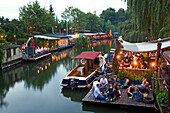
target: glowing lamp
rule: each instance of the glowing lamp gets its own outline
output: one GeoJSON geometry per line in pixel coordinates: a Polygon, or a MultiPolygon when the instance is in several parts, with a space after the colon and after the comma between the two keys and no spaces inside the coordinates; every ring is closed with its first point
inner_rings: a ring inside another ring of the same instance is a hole
{"type": "Polygon", "coordinates": [[[43,67],[41,69],[43,72],[43,67]]]}
{"type": "Polygon", "coordinates": [[[47,66],[45,66],[45,69],[47,69],[47,66]]]}
{"type": "Polygon", "coordinates": [[[40,71],[38,69],[37,71],[38,75],[40,71]]]}
{"type": "Polygon", "coordinates": [[[134,63],[135,67],[137,65],[137,61],[135,59],[134,63]]]}
{"type": "Polygon", "coordinates": [[[123,51],[120,51],[120,54],[123,54],[123,51]]]}
{"type": "Polygon", "coordinates": [[[48,66],[50,66],[50,63],[48,63],[48,66]]]}
{"type": "Polygon", "coordinates": [[[16,35],[14,35],[14,38],[16,38],[16,35]]]}
{"type": "Polygon", "coordinates": [[[120,59],[120,55],[117,55],[117,59],[120,59]]]}
{"type": "Polygon", "coordinates": [[[1,35],[1,38],[3,38],[3,35],[1,35]]]}
{"type": "Polygon", "coordinates": [[[156,65],[155,61],[154,63],[153,61],[151,64],[152,67],[155,67],[156,65]]]}
{"type": "Polygon", "coordinates": [[[58,27],[59,26],[55,26],[56,30],[58,27]]]}
{"type": "Polygon", "coordinates": [[[66,29],[63,30],[66,31],[66,29]]]}

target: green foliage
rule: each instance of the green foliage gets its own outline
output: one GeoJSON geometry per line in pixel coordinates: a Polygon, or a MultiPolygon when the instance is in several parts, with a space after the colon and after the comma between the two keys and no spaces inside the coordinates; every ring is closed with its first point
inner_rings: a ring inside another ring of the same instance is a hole
{"type": "Polygon", "coordinates": [[[36,31],[37,32],[45,33],[49,33],[51,31],[51,27],[55,25],[55,20],[54,16],[52,12],[50,13],[47,12],[45,8],[41,8],[38,2],[39,1],[35,1],[35,2],[30,3],[19,8],[20,13],[19,16],[21,20],[25,22],[25,25],[26,23],[29,28],[30,26],[33,28],[30,28],[30,32],[32,32],[32,33],[36,31]]]}
{"type": "MultiPolygon", "coordinates": [[[[113,24],[115,26],[119,23],[121,23],[128,19],[130,16],[127,12],[123,11],[125,10],[121,8],[116,12],[114,8],[107,8],[105,11],[104,9],[100,15],[100,17],[104,20],[104,24],[103,31],[108,32],[108,29],[107,26],[108,28],[107,24],[109,20],[110,21],[112,26],[113,24]]],[[[109,24],[110,26],[110,23],[109,24]]],[[[110,28],[109,29],[110,31],[110,28]]]]}
{"type": "Polygon", "coordinates": [[[166,64],[162,62],[160,66],[161,68],[165,70],[166,68],[167,70],[167,65],[166,64]]]}
{"type": "Polygon", "coordinates": [[[104,22],[102,18],[100,18],[96,15],[95,14],[87,13],[86,16],[86,23],[87,21],[85,29],[91,30],[93,32],[102,32],[103,30],[104,22]]]}
{"type": "Polygon", "coordinates": [[[162,90],[163,91],[160,91],[156,97],[157,101],[161,104],[166,104],[167,106],[168,102],[168,96],[166,92],[162,90]]]}
{"type": "Polygon", "coordinates": [[[124,0],[127,1],[128,7],[129,7],[131,12],[132,12],[134,21],[133,22],[135,26],[136,24],[137,30],[139,30],[141,32],[145,32],[150,34],[152,40],[159,38],[159,36],[162,37],[169,36],[170,34],[168,30],[169,28],[167,24],[168,23],[170,23],[170,14],[169,16],[170,11],[169,9],[170,1],[168,0],[124,0]]]}
{"type": "Polygon", "coordinates": [[[79,48],[87,47],[90,43],[87,38],[88,37],[81,36],[80,35],[78,39],[77,37],[74,42],[76,47],[81,47],[79,48]]]}
{"type": "Polygon", "coordinates": [[[0,39],[0,70],[1,70],[3,62],[4,54],[4,50],[7,46],[9,43],[5,40],[1,38],[0,39]]]}
{"type": "Polygon", "coordinates": [[[148,79],[148,82],[151,82],[151,77],[154,75],[150,72],[152,71],[144,71],[144,72],[140,74],[136,74],[131,72],[124,69],[120,69],[122,70],[117,74],[119,79],[123,80],[126,76],[127,77],[131,80],[129,81],[137,81],[142,82],[142,78],[144,77],[148,79]]]}
{"type": "Polygon", "coordinates": [[[154,89],[155,94],[158,94],[160,89],[160,87],[158,77],[158,73],[156,72],[154,73],[155,83],[155,91],[154,89]]]}
{"type": "Polygon", "coordinates": [[[106,23],[106,33],[109,34],[111,29],[112,32],[115,31],[115,26],[111,24],[111,21],[109,19],[106,23]]]}

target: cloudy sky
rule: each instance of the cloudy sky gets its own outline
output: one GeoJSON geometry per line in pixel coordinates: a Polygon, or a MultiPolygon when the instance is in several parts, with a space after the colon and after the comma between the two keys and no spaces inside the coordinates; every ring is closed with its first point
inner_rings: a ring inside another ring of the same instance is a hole
{"type": "MultiPolygon", "coordinates": [[[[127,9],[127,6],[125,2],[121,0],[38,0],[38,3],[39,1],[41,7],[45,7],[48,10],[51,3],[53,7],[56,15],[57,15],[57,17],[61,19],[61,14],[67,6],[71,6],[79,8],[81,10],[86,13],[87,12],[91,12],[92,14],[95,10],[97,14],[98,15],[102,13],[102,10],[104,10],[110,7],[115,8],[117,11],[120,8],[127,9]]],[[[4,1],[0,3],[1,4],[0,9],[0,16],[4,16],[4,18],[5,18],[14,19],[12,18],[18,19],[19,15],[19,7],[26,5],[30,2],[35,1],[36,0],[2,0],[4,1]]]]}

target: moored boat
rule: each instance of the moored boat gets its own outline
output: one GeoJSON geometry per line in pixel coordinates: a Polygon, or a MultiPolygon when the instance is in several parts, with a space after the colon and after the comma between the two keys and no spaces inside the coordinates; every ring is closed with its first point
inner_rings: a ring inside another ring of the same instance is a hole
{"type": "Polygon", "coordinates": [[[100,52],[92,51],[87,51],[83,52],[77,56],[71,59],[81,59],[79,64],[62,80],[61,86],[69,88],[69,87],[80,88],[86,88],[88,84],[91,84],[96,76],[96,72],[95,70],[100,67],[103,67],[105,62],[105,60],[103,56],[102,56],[100,52]]]}

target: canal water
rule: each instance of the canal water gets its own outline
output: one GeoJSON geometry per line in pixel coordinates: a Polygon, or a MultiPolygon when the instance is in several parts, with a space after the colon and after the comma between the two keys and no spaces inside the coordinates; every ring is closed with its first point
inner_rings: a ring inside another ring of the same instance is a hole
{"type": "MultiPolygon", "coordinates": [[[[92,112],[99,113],[137,113],[135,112],[142,113],[148,111],[142,110],[133,111],[134,109],[121,108],[117,108],[109,106],[103,106],[99,105],[87,104],[82,103],[82,99],[87,93],[89,89],[77,89],[73,91],[69,89],[63,89],[60,85],[62,80],[79,62],[79,60],[71,60],[71,58],[86,50],[91,50],[91,47],[82,49],[78,49],[74,47],[68,49],[60,51],[54,53],[49,57],[45,59],[35,62],[29,63],[31,62],[24,62],[18,65],[4,71],[0,73],[0,113],[88,113],[94,113],[92,112]]],[[[93,44],[95,51],[101,51],[103,54],[110,50],[112,46],[114,49],[114,44],[112,40],[106,41],[108,40],[103,40],[97,42],[93,44]]]]}

